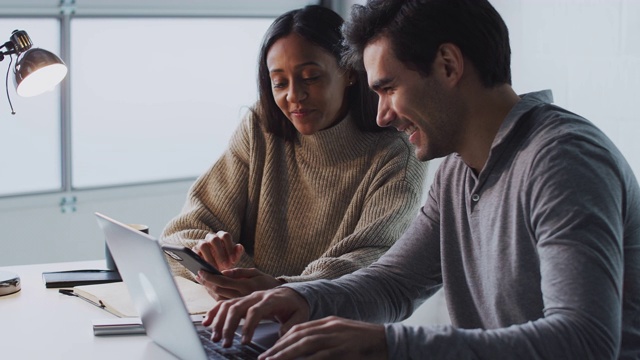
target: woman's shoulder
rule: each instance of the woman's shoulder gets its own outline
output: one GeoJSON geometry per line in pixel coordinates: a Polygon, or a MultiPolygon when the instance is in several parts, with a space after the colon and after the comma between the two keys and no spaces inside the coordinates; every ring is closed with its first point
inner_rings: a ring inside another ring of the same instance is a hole
{"type": "Polygon", "coordinates": [[[408,137],[405,133],[391,130],[373,133],[376,138],[376,142],[373,148],[373,158],[380,163],[382,167],[388,168],[390,167],[410,173],[412,177],[416,178],[420,182],[425,175],[428,163],[418,160],[415,154],[415,147],[409,142],[408,137]]]}
{"type": "Polygon", "coordinates": [[[265,128],[258,112],[251,108],[249,108],[243,116],[234,136],[236,142],[240,141],[245,146],[253,151],[263,151],[266,147],[282,146],[285,142],[282,138],[268,132],[265,128]]]}
{"type": "Polygon", "coordinates": [[[390,129],[386,129],[382,131],[371,133],[375,138],[377,152],[392,152],[399,155],[403,154],[407,156],[414,153],[414,146],[409,142],[408,137],[404,132],[400,132],[390,129]]]}
{"type": "Polygon", "coordinates": [[[417,159],[413,145],[409,142],[406,134],[395,131],[384,131],[375,133],[376,141],[369,153],[371,157],[370,172],[375,173],[376,184],[403,184],[399,188],[404,189],[417,198],[421,198],[428,168],[428,163],[417,159]]]}

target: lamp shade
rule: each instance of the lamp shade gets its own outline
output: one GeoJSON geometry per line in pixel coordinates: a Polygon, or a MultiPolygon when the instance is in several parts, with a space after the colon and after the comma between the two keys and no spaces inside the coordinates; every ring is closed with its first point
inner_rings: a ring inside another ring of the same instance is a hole
{"type": "Polygon", "coordinates": [[[22,54],[15,67],[15,83],[17,92],[20,96],[27,97],[35,96],[52,89],[67,75],[67,67],[59,57],[52,53],[46,50],[38,48],[32,48],[22,54]]]}

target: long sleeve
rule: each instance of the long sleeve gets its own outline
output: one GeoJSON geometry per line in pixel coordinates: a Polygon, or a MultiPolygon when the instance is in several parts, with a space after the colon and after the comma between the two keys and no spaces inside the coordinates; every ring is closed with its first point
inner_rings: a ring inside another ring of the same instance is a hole
{"type": "MultiPolygon", "coordinates": [[[[249,167],[249,141],[251,129],[249,121],[244,121],[235,132],[230,141],[229,147],[221,157],[204,174],[199,177],[189,190],[186,202],[180,214],[169,222],[163,231],[161,238],[163,243],[180,245],[191,248],[200,240],[204,239],[208,233],[214,233],[221,230],[229,232],[234,239],[240,239],[245,211],[248,200],[247,186],[249,167]]],[[[193,279],[189,271],[176,262],[169,259],[170,266],[175,275],[193,279]]],[[[253,266],[253,262],[249,256],[245,256],[242,261],[246,268],[253,266]]]]}
{"type": "Polygon", "coordinates": [[[423,209],[415,218],[405,233],[379,260],[368,267],[334,280],[318,280],[312,282],[282,285],[293,289],[305,297],[310,305],[312,320],[331,315],[371,322],[381,323],[399,321],[406,318],[425,300],[442,287],[442,276],[439,264],[440,260],[438,228],[437,222],[427,216],[423,209]]]}
{"type": "Polygon", "coordinates": [[[534,94],[533,99],[525,97],[506,120],[492,147],[491,154],[483,171],[476,176],[456,154],[448,156],[439,168],[424,208],[399,241],[372,266],[337,280],[288,285],[303,295],[310,304],[313,318],[333,315],[384,323],[390,358],[481,359],[636,359],[640,353],[640,217],[640,190],[633,172],[611,141],[587,121],[551,105],[542,105],[534,94]],[[452,326],[410,326],[393,322],[407,317],[424,298],[443,285],[452,326]]]}
{"type": "Polygon", "coordinates": [[[625,229],[625,213],[632,208],[622,203],[627,192],[638,206],[638,198],[633,179],[621,177],[616,162],[601,150],[564,137],[562,147],[553,146],[543,149],[530,163],[526,182],[518,197],[529,200],[517,204],[530,210],[529,216],[523,216],[525,231],[513,234],[515,238],[495,237],[510,254],[503,253],[489,261],[477,259],[492,257],[477,245],[461,251],[462,257],[444,257],[442,262],[459,260],[469,269],[480,263],[478,270],[465,272],[464,281],[460,275],[446,287],[455,326],[429,327],[412,327],[399,324],[387,324],[386,332],[392,358],[410,358],[422,353],[432,354],[434,358],[489,359],[608,359],[625,358],[620,351],[624,321],[632,322],[637,313],[622,314],[625,296],[637,310],[638,303],[637,294],[623,294],[625,255],[632,261],[627,270],[638,275],[638,234],[625,229]],[[534,241],[527,241],[526,232],[530,232],[534,241]],[[463,293],[476,294],[468,298],[463,293]],[[476,306],[471,307],[471,298],[476,306]]]}
{"type": "MultiPolygon", "coordinates": [[[[435,224],[423,212],[390,251],[371,267],[333,281],[286,285],[301,293],[311,305],[313,318],[335,315],[385,324],[390,359],[420,358],[427,354],[434,359],[617,359],[621,338],[623,271],[623,220],[620,202],[622,190],[619,182],[601,181],[614,175],[596,164],[585,168],[580,181],[565,176],[559,167],[535,178],[537,185],[532,198],[551,198],[555,201],[531,204],[536,213],[531,224],[539,240],[534,246],[538,255],[540,280],[526,274],[527,269],[514,280],[517,265],[505,256],[502,264],[503,274],[491,273],[487,263],[483,272],[462,272],[463,265],[456,270],[467,278],[467,287],[447,288],[449,308],[453,310],[454,326],[410,326],[393,322],[408,317],[423,298],[432,294],[440,283],[438,268],[427,264],[439,263],[435,244],[428,239],[437,234],[435,224]],[[484,291],[489,292],[502,291],[506,301],[497,310],[478,297],[467,303],[462,292],[484,291]],[[504,324],[489,324],[489,320],[462,327],[471,317],[504,319],[504,324]],[[508,325],[509,320],[522,314],[531,319],[508,325]],[[515,295],[518,290],[534,295],[515,295]],[[494,277],[486,283],[480,277],[494,277]],[[543,302],[543,306],[534,306],[538,302],[543,302]],[[525,285],[528,277],[530,286],[525,285]]],[[[565,153],[554,153],[575,162],[580,160],[565,153]]],[[[637,264],[639,251],[634,250],[633,261],[637,264]]],[[[469,252],[466,266],[473,266],[469,252]]]]}
{"type": "MultiPolygon", "coordinates": [[[[543,147],[522,169],[526,181],[516,181],[521,202],[511,199],[514,203],[527,209],[528,216],[523,216],[525,230],[514,234],[515,238],[494,238],[504,242],[502,249],[509,248],[510,255],[501,254],[501,263],[479,260],[463,250],[462,260],[468,268],[473,268],[472,258],[481,263],[480,270],[465,272],[467,287],[452,283],[448,290],[453,322],[459,326],[427,327],[412,327],[392,323],[386,326],[391,358],[408,358],[427,353],[437,358],[484,359],[597,359],[636,358],[638,326],[638,288],[637,284],[640,237],[637,216],[625,216],[640,206],[637,183],[619,154],[610,154],[598,144],[571,136],[555,135],[554,139],[564,145],[543,147]],[[475,310],[462,292],[473,292],[475,310]],[[623,333],[635,340],[622,345],[623,333]],[[625,276],[635,276],[636,280],[625,285],[625,276]],[[526,232],[531,232],[533,242],[527,241],[526,232]]],[[[476,245],[472,250],[480,256],[491,257],[476,245]]],[[[443,261],[453,261],[452,257],[445,257],[443,261]]],[[[501,188],[507,193],[514,188],[501,188]]]]}

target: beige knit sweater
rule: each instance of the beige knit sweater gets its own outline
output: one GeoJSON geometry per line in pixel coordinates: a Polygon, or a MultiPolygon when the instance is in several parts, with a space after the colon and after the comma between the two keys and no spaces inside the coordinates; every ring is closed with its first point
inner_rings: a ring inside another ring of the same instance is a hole
{"type": "MultiPolygon", "coordinates": [[[[393,131],[366,133],[359,131],[349,116],[333,127],[309,136],[299,135],[298,142],[290,143],[264,132],[252,115],[248,115],[234,133],[228,149],[217,162],[192,185],[182,212],[167,225],[161,237],[162,242],[192,247],[209,232],[228,231],[234,240],[243,244],[247,253],[241,260],[239,267],[253,267],[289,282],[335,278],[367,266],[379,258],[398,238],[417,214],[427,165],[415,159],[414,150],[404,134],[393,131]]],[[[191,274],[173,260],[169,260],[174,274],[190,278],[191,274]]]]}

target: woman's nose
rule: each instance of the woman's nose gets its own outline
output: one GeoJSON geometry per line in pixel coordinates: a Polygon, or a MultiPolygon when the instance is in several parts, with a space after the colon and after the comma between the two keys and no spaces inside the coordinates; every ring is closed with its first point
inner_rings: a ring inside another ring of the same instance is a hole
{"type": "Polygon", "coordinates": [[[287,99],[289,102],[296,103],[302,101],[306,99],[308,94],[307,94],[306,90],[303,85],[297,84],[292,84],[289,88],[289,90],[287,94],[287,99]]]}

